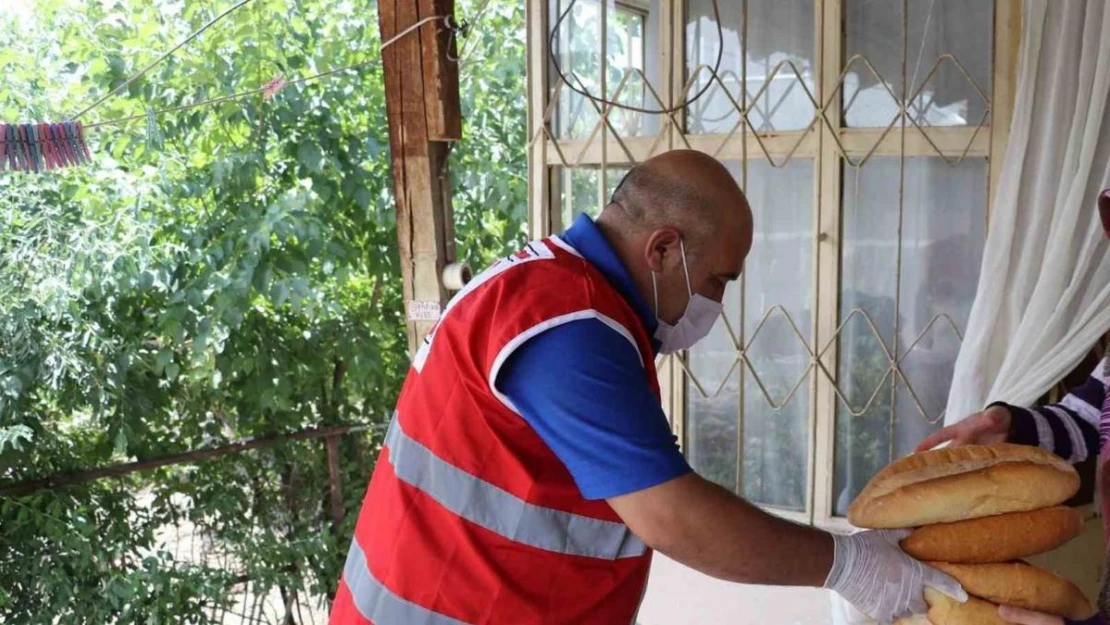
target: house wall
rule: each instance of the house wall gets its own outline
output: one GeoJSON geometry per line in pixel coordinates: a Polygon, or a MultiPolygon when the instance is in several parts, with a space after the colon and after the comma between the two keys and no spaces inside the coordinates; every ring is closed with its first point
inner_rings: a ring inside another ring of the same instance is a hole
{"type": "MultiPolygon", "coordinates": [[[[772,587],[734,584],[715,579],[699,573],[657,553],[654,560],[647,591],[637,621],[638,625],[827,625],[833,624],[831,593],[820,589],[772,587]]],[[[1029,559],[1030,563],[1046,568],[1075,582],[1093,604],[1097,597],[1105,549],[1101,519],[1090,514],[1079,537],[1053,552],[1029,559]]]]}
{"type": "Polygon", "coordinates": [[[741,585],[715,579],[688,568],[656,552],[654,559],[648,587],[637,621],[638,625],[823,625],[830,622],[830,594],[823,590],[741,585]]]}

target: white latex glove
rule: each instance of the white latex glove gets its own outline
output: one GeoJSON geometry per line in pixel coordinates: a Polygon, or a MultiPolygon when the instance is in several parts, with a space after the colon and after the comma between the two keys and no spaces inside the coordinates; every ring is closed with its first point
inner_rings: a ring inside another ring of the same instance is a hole
{"type": "Polygon", "coordinates": [[[928,609],[923,597],[926,585],[962,603],[969,597],[959,583],[949,576],[912,558],[901,550],[899,542],[910,534],[910,530],[877,530],[860,532],[850,535],[834,535],[834,562],[824,586],[840,595],[862,612],[879,623],[888,625],[898,619],[916,614],[925,614],[928,609]]]}

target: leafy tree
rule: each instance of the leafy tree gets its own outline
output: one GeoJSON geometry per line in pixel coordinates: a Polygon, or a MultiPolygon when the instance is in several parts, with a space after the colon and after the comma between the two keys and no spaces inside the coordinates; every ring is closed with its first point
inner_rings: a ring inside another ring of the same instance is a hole
{"type": "MultiPolygon", "coordinates": [[[[378,424],[368,434],[347,436],[339,444],[344,520],[336,525],[330,515],[328,463],[322,441],[304,441],[0,500],[0,621],[8,623],[199,623],[219,620],[246,583],[256,595],[277,591],[283,599],[330,596],[339,575],[367,478],[407,365],[381,67],[373,64],[323,80],[287,86],[271,100],[256,96],[91,130],[94,165],[38,175],[0,172],[0,485],[207,447],[243,438],[344,423],[378,424]],[[194,527],[204,546],[199,553],[174,553],[165,528],[194,527]]],[[[0,121],[64,120],[123,81],[231,4],[169,0],[37,0],[33,18],[0,8],[0,121]]],[[[380,42],[375,3],[334,0],[260,0],[246,6],[81,119],[112,120],[256,88],[278,74],[291,79],[375,59],[380,42]]],[[[511,250],[523,238],[527,196],[523,5],[510,0],[491,0],[478,17],[479,2],[460,2],[459,15],[479,19],[462,45],[461,80],[466,135],[450,157],[459,251],[475,267],[511,250]]]]}

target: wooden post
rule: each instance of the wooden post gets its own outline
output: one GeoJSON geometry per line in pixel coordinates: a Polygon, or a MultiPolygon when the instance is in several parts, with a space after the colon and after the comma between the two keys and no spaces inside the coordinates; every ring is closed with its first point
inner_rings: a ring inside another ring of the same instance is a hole
{"type": "MultiPolygon", "coordinates": [[[[456,40],[443,18],[427,22],[415,31],[398,39],[382,51],[382,57],[396,203],[397,227],[410,354],[414,354],[417,346],[434,323],[447,300],[447,292],[442,283],[443,268],[454,259],[454,238],[449,175],[447,169],[449,142],[461,139],[461,120],[458,73],[456,40]]],[[[454,24],[454,0],[379,0],[380,34],[384,42],[424,19],[438,16],[449,17],[454,24]]]]}

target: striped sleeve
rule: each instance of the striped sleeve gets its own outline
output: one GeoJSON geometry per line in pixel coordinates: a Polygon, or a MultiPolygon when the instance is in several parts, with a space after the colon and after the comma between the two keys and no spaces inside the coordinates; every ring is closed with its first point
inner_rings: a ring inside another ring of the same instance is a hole
{"type": "Polygon", "coordinates": [[[1072,463],[1079,463],[1098,453],[1100,441],[1100,414],[1106,398],[1106,363],[1102,362],[1084,384],[1074,389],[1060,403],[1028,409],[999,402],[992,404],[1006,407],[1010,411],[1012,418],[1009,441],[1016,443],[1041,447],[1072,463]]]}

